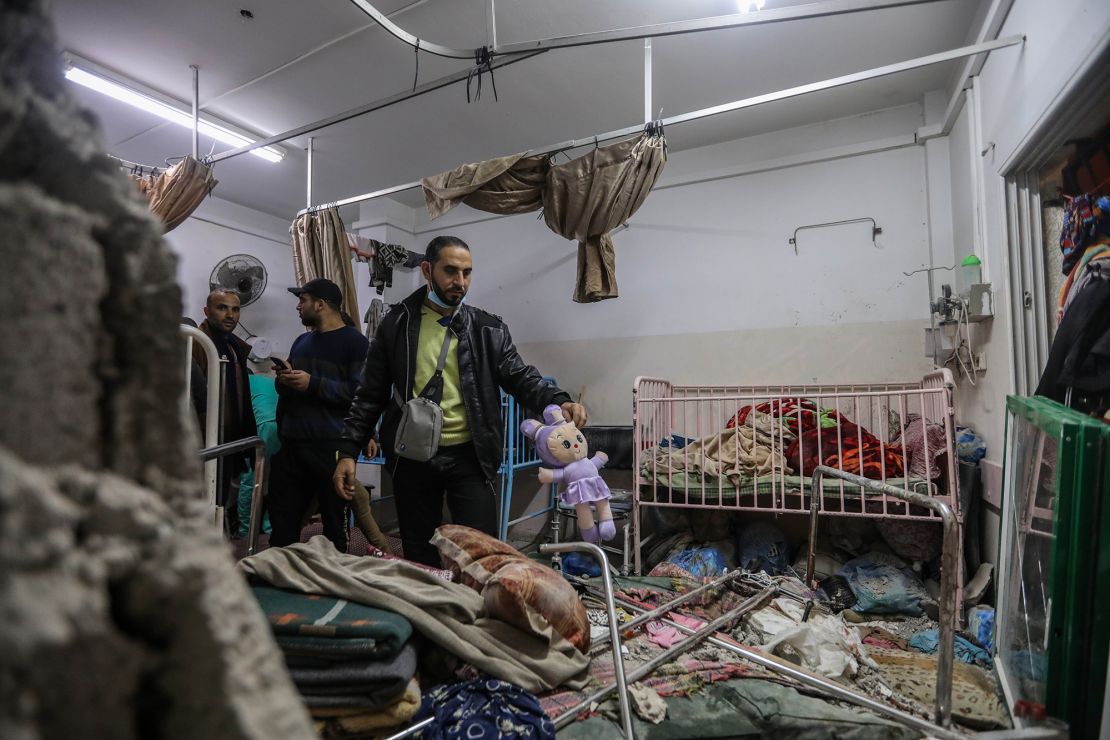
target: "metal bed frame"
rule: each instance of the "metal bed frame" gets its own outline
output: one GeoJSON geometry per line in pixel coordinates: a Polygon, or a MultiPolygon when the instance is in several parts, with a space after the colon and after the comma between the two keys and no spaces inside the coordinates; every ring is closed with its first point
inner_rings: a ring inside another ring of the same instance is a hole
{"type": "MultiPolygon", "coordinates": [[[[971,735],[951,729],[945,724],[934,723],[893,707],[842,684],[799,667],[780,658],[740,644],[722,632],[741,617],[763,605],[779,591],[778,586],[758,584],[762,590],[722,616],[695,630],[666,618],[667,613],[706,591],[727,586],[734,580],[750,575],[741,570],[735,570],[650,610],[617,596],[607,569],[603,567],[600,588],[593,580],[571,579],[586,586],[588,592],[604,601],[609,623],[609,638],[599,638],[592,647],[596,649],[608,642],[613,655],[615,681],[599,689],[577,705],[554,719],[556,731],[573,722],[581,712],[615,692],[619,702],[621,735],[628,740],[633,740],[628,685],[650,674],[662,665],[703,642],[728,650],[744,660],[803,685],[823,698],[844,701],[941,740],[957,740],[971,736],[993,740],[1005,738],[1062,738],[1058,728],[1047,727],[982,733],[971,735]],[[625,669],[621,649],[621,635],[651,620],[657,620],[674,627],[688,637],[630,672],[625,669]],[[616,604],[638,616],[618,627],[616,604]]],[[[541,553],[583,552],[590,555],[603,565],[607,556],[597,545],[583,542],[540,545],[541,553]]],[[[427,718],[389,736],[386,740],[398,740],[418,736],[435,718],[427,718]]],[[[950,510],[945,515],[944,504],[932,499],[947,525],[945,533],[951,533],[954,520],[950,510]]],[[[938,685],[937,712],[948,697],[941,698],[948,689],[938,685]]],[[[946,649],[951,667],[951,641],[945,643],[942,637],[942,658],[946,649]]],[[[826,468],[821,474],[840,477],[847,474],[826,468]]],[[[869,488],[883,484],[863,479],[869,488]]],[[[896,491],[886,491],[890,495],[897,495],[896,491]]]]}
{"type": "MultiPolygon", "coordinates": [[[[220,357],[216,346],[208,336],[197,328],[181,323],[180,329],[185,341],[185,384],[181,412],[185,417],[192,412],[191,390],[191,374],[193,370],[193,339],[204,351],[207,370],[206,423],[203,432],[203,442],[206,449],[214,448],[221,443],[220,435],[224,379],[222,364],[227,362],[226,358],[220,357]]],[[[216,527],[222,527],[223,512],[217,497],[217,486],[220,462],[217,457],[204,458],[204,476],[208,502],[213,511],[213,522],[216,527]]]]}
{"type": "MultiPolygon", "coordinates": [[[[525,416],[525,412],[514,397],[501,391],[501,407],[504,430],[504,449],[502,462],[498,472],[500,479],[500,495],[498,540],[507,541],[509,527],[557,511],[557,484],[549,484],[550,491],[547,504],[541,509],[526,513],[515,519],[509,520],[513,491],[515,474],[521,471],[540,467],[542,463],[532,443],[520,430],[520,425],[525,416]]],[[[555,386],[555,378],[548,376],[543,377],[550,384],[555,386]]]]}
{"type": "MultiPolygon", "coordinates": [[[[788,399],[810,399],[820,408],[831,408],[878,438],[883,461],[880,482],[908,494],[927,488],[929,497],[943,502],[956,516],[957,542],[962,536],[954,438],[953,377],[947,368],[930,373],[917,382],[833,385],[731,386],[678,385],[662,378],[637,377],[633,390],[634,484],[632,527],[635,573],[642,572],[642,546],[652,538],[642,533],[642,516],[646,507],[670,507],[679,509],[809,514],[811,498],[819,498],[820,515],[929,521],[941,524],[941,514],[884,489],[880,495],[870,495],[869,488],[838,474],[839,486],[819,488],[821,495],[813,496],[812,480],[790,479],[781,468],[759,478],[747,493],[734,486],[726,479],[688,474],[675,486],[670,478],[660,478],[657,458],[650,458],[659,442],[678,434],[691,440],[718,437],[717,443],[734,432],[724,428],[741,407],[788,399]],[[903,434],[910,427],[906,419],[910,412],[944,427],[944,461],[939,485],[931,480],[936,469],[927,435],[923,437],[926,479],[912,484],[908,469],[900,480],[886,473],[885,454],[893,431],[903,434]]],[[[817,439],[816,450],[822,462],[849,449],[841,431],[833,444],[817,439]]],[[[781,430],[771,443],[771,449],[784,457],[791,439],[781,430]]],[[[682,463],[698,461],[687,454],[682,463]]],[[[957,595],[962,581],[956,577],[957,595]]]]}

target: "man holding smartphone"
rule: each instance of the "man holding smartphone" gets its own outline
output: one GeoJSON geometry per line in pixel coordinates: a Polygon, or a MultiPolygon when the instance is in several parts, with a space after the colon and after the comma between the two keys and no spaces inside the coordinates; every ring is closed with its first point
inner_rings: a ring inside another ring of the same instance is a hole
{"type": "Polygon", "coordinates": [[[298,297],[297,310],[304,325],[310,329],[294,341],[287,362],[271,358],[276,370],[276,386],[279,397],[277,416],[281,449],[274,458],[269,500],[269,509],[272,528],[271,545],[282,546],[299,542],[302,518],[315,498],[318,504],[325,534],[342,553],[347,549],[347,506],[350,496],[341,496],[331,484],[345,416],[355,392],[367,352],[368,341],[357,329],[346,324],[341,310],[342,294],[338,286],[330,280],[319,278],[289,291],[298,297]]]}

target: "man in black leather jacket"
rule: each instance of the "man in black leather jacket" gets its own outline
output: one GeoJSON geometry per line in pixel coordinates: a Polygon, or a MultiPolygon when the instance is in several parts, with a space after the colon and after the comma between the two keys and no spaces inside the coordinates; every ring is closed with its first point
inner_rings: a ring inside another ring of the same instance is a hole
{"type": "Polygon", "coordinates": [[[551,404],[560,404],[566,418],[581,426],[587,421],[585,409],[562,390],[545,382],[538,370],[521,360],[506,325],[500,318],[463,302],[470,283],[472,264],[469,247],[458,237],[438,236],[429,243],[421,268],[426,284],[388,312],[371,341],[360,384],[347,417],[334,478],[337,492],[347,499],[354,491],[355,459],[371,438],[380,416],[384,415],[380,437],[392,480],[405,558],[438,567],[438,553],[428,542],[441,522],[444,495],[453,521],[494,535],[497,531],[497,500],[492,482],[503,459],[503,434],[499,388],[514,396],[525,409],[538,411],[551,404]],[[390,397],[395,390],[402,403],[418,395],[433,374],[447,331],[452,333],[443,374],[443,430],[437,455],[425,463],[397,456],[394,444],[402,406],[390,397]]]}

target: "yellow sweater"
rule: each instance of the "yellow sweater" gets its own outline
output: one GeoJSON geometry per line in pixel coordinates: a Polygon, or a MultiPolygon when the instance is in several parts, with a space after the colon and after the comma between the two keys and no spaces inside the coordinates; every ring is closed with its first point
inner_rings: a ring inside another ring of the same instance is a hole
{"type": "MultiPolygon", "coordinates": [[[[443,395],[441,403],[444,419],[440,442],[442,447],[469,442],[471,438],[461,394],[457,355],[458,338],[451,339],[443,373],[443,395]]],[[[447,328],[440,323],[441,315],[426,306],[422,306],[414,384],[414,393],[419,394],[433,375],[447,328]]]]}

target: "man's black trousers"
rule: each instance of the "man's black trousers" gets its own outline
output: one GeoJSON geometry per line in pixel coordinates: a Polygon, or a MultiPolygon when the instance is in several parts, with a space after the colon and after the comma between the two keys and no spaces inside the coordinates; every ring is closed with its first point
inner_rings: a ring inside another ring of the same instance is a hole
{"type": "Polygon", "coordinates": [[[317,500],[324,533],[340,552],[346,552],[348,544],[348,503],[335,492],[332,478],[337,462],[337,441],[307,441],[282,439],[282,447],[273,457],[268,502],[272,531],[269,543],[273,546],[283,546],[299,542],[303,518],[313,500],[317,500]]]}
{"type": "Polygon", "coordinates": [[[473,444],[469,442],[440,448],[436,456],[427,462],[417,462],[395,456],[389,463],[404,554],[405,559],[441,568],[438,552],[429,542],[436,528],[443,523],[442,514],[445,497],[453,523],[471,527],[492,535],[497,536],[497,500],[491,481],[487,480],[478,461],[473,444]]]}

